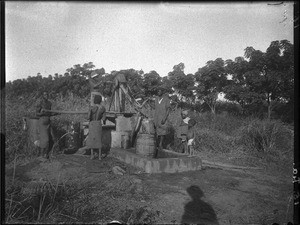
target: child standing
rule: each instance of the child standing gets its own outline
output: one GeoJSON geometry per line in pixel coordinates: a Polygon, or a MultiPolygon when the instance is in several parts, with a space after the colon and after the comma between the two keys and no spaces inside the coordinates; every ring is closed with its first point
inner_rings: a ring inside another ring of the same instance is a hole
{"type": "Polygon", "coordinates": [[[194,140],[195,136],[194,127],[196,123],[196,121],[188,116],[188,110],[182,110],[181,115],[181,119],[177,133],[177,137],[181,139],[181,143],[185,144],[184,145],[184,153],[189,155],[190,156],[194,155],[194,140]]]}
{"type": "Polygon", "coordinates": [[[194,119],[189,119],[188,124],[187,141],[187,154],[188,152],[189,156],[191,156],[195,155],[194,143],[195,135],[195,131],[194,129],[196,122],[194,119]]]}

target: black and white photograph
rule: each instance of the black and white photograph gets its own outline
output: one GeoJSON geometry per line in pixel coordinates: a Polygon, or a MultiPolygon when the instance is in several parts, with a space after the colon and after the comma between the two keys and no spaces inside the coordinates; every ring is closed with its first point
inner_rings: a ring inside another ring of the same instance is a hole
{"type": "Polygon", "coordinates": [[[105,1],[3,1],[1,5],[4,47],[1,51],[4,68],[4,82],[1,92],[1,139],[4,147],[1,151],[3,183],[1,196],[2,224],[190,224],[213,225],[299,225],[297,209],[299,202],[299,165],[296,159],[297,109],[296,83],[299,42],[299,4],[292,1],[173,2],[105,1]]]}

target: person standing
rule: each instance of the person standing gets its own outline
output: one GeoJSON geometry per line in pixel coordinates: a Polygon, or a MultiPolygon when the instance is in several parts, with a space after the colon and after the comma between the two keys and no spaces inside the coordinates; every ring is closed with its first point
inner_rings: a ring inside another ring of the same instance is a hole
{"type": "Polygon", "coordinates": [[[179,125],[177,131],[177,138],[179,138],[184,147],[182,153],[189,154],[187,155],[192,156],[195,154],[194,149],[195,130],[194,129],[196,122],[194,119],[190,118],[189,114],[189,110],[185,109],[184,108],[181,112],[181,117],[179,123],[179,125]]]}
{"type": "Polygon", "coordinates": [[[165,88],[161,86],[158,90],[158,96],[156,96],[155,101],[155,105],[154,122],[156,130],[157,139],[157,143],[159,143],[155,156],[157,156],[158,152],[158,150],[162,150],[163,148],[163,142],[165,137],[168,133],[169,132],[167,120],[171,109],[170,106],[170,101],[169,97],[165,88]]]}
{"type": "Polygon", "coordinates": [[[52,104],[48,99],[48,93],[44,91],[41,98],[38,102],[36,108],[36,116],[39,117],[38,127],[39,133],[39,157],[44,157],[42,158],[48,159],[49,157],[49,153],[53,145],[53,134],[51,129],[50,120],[50,116],[58,115],[58,113],[54,113],[45,111],[46,110],[51,110],[52,104]]]}
{"type": "Polygon", "coordinates": [[[94,159],[94,150],[98,149],[99,151],[99,161],[101,158],[102,138],[102,125],[101,120],[103,120],[104,125],[106,120],[105,111],[106,111],[105,107],[101,104],[103,98],[99,95],[95,95],[93,101],[94,99],[94,105],[91,105],[88,113],[89,127],[89,132],[86,143],[87,148],[91,148],[91,159],[94,159]]]}

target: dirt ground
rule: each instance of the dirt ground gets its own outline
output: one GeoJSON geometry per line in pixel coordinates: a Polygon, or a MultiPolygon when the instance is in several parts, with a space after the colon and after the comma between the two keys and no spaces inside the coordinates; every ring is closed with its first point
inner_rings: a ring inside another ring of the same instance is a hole
{"type": "MultiPolygon", "coordinates": [[[[146,174],[132,167],[122,163],[108,156],[102,160],[92,160],[88,157],[75,155],[58,155],[49,162],[41,162],[37,160],[33,160],[16,167],[14,178],[25,184],[23,189],[30,188],[34,183],[51,180],[53,184],[68,185],[76,189],[71,198],[64,198],[61,204],[65,206],[60,210],[60,215],[47,219],[43,222],[105,223],[114,220],[126,223],[146,223],[171,224],[186,223],[209,224],[271,224],[275,223],[284,224],[293,220],[293,203],[292,198],[293,188],[291,174],[266,172],[265,170],[235,170],[204,167],[201,171],[186,172],[174,174],[146,174]],[[111,169],[116,165],[127,171],[122,175],[114,174],[111,169]]],[[[12,178],[14,171],[12,167],[6,169],[6,183],[12,178]]]]}

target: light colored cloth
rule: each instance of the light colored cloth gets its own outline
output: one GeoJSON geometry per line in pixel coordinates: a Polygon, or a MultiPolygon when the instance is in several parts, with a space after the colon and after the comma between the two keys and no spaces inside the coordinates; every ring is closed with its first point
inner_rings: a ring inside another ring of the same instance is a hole
{"type": "Polygon", "coordinates": [[[88,119],[91,121],[96,121],[94,120],[99,121],[102,119],[104,120],[105,118],[105,114],[106,110],[104,106],[102,105],[98,105],[94,104],[94,105],[90,107],[88,115],[88,119]]]}
{"type": "MultiPolygon", "coordinates": [[[[50,133],[50,114],[52,113],[45,112],[44,111],[43,116],[39,116],[38,126],[39,136],[39,144],[40,148],[47,148],[49,147],[50,133]]],[[[50,101],[46,99],[42,99],[38,101],[36,108],[36,113],[41,113],[42,108],[43,109],[47,110],[51,110],[52,105],[50,101]]]]}
{"type": "Polygon", "coordinates": [[[91,121],[89,124],[89,132],[86,143],[86,146],[90,148],[94,148],[101,149],[102,145],[102,126],[101,121],[91,121]]]}
{"type": "Polygon", "coordinates": [[[194,139],[189,139],[187,143],[188,146],[192,146],[194,143],[194,139]]]}
{"type": "Polygon", "coordinates": [[[188,123],[190,119],[190,117],[185,117],[187,118],[183,119],[183,122],[187,124],[188,124],[188,123]]]}
{"type": "Polygon", "coordinates": [[[86,146],[93,149],[94,148],[101,149],[102,147],[102,126],[101,119],[104,119],[105,117],[105,107],[101,105],[93,105],[95,106],[91,106],[88,115],[88,119],[90,120],[89,125],[89,132],[86,143],[86,146]]]}
{"type": "Polygon", "coordinates": [[[47,148],[49,147],[50,131],[50,117],[44,116],[39,118],[39,147],[42,148],[47,148]]]}
{"type": "Polygon", "coordinates": [[[155,100],[155,109],[154,122],[156,127],[156,131],[157,135],[164,135],[168,134],[169,130],[168,122],[166,121],[163,125],[162,122],[165,118],[168,110],[169,110],[170,106],[170,100],[168,95],[166,94],[162,96],[162,99],[159,99],[159,97],[156,97],[155,100]]]}

